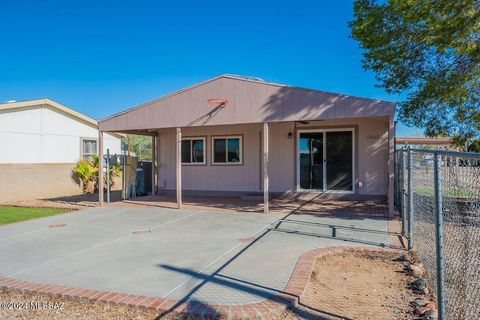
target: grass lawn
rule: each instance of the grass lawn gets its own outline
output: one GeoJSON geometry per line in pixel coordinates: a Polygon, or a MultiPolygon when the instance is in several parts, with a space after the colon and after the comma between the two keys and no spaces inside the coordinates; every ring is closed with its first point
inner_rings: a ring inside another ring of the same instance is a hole
{"type": "Polygon", "coordinates": [[[64,213],[70,210],[64,209],[40,208],[13,207],[9,206],[0,206],[0,225],[5,224],[38,218],[43,217],[64,213]]]}
{"type": "MultiPolygon", "coordinates": [[[[442,188],[442,197],[461,198],[467,199],[470,198],[476,198],[477,194],[473,191],[463,188],[442,188]]],[[[434,195],[434,189],[433,185],[431,188],[422,186],[420,187],[414,187],[413,191],[421,196],[429,196],[433,197],[434,195]]]]}

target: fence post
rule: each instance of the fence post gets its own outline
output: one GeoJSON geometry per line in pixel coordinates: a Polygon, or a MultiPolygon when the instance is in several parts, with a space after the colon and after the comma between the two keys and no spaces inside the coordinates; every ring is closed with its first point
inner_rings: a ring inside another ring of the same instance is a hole
{"type": "Polygon", "coordinates": [[[414,215],[413,204],[413,182],[412,178],[413,172],[413,168],[412,151],[410,145],[407,150],[408,159],[407,160],[407,171],[408,175],[407,177],[408,199],[408,250],[413,249],[414,242],[413,241],[413,219],[414,215]]]}
{"type": "Polygon", "coordinates": [[[442,188],[441,167],[441,157],[436,151],[434,154],[434,179],[436,224],[435,223],[436,231],[436,242],[437,284],[438,314],[440,320],[446,319],[445,311],[444,280],[444,269],[445,265],[444,254],[444,238],[443,229],[444,225],[443,220],[442,188]]]}
{"type": "Polygon", "coordinates": [[[405,185],[405,178],[404,157],[404,149],[403,146],[400,152],[400,159],[399,163],[400,169],[398,173],[399,173],[399,187],[398,191],[400,194],[400,206],[402,221],[402,236],[406,236],[407,232],[406,227],[407,221],[406,217],[406,213],[405,192],[406,192],[405,185]]]}

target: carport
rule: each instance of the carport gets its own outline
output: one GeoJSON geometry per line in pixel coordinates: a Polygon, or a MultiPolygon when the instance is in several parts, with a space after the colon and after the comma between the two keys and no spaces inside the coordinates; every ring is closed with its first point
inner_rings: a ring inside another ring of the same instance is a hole
{"type": "MultiPolygon", "coordinates": [[[[182,209],[182,195],[190,196],[263,197],[263,212],[268,213],[272,197],[294,197],[306,193],[323,194],[349,200],[377,200],[388,201],[388,215],[393,216],[393,197],[394,103],[271,83],[256,78],[222,75],[103,119],[99,121],[99,144],[101,149],[104,132],[117,132],[152,136],[153,173],[152,180],[154,195],[175,196],[177,209],[182,209]]],[[[99,193],[99,205],[103,206],[103,194],[99,193]]],[[[102,190],[104,180],[100,179],[98,188],[102,190]]]]}

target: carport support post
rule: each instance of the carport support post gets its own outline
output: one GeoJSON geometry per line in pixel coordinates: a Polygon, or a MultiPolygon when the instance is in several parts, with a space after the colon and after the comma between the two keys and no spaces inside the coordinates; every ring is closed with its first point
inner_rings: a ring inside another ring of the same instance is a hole
{"type": "Polygon", "coordinates": [[[99,156],[98,180],[99,204],[101,208],[104,204],[104,195],[103,190],[104,186],[103,181],[103,170],[104,166],[103,151],[103,131],[99,131],[98,144],[98,158],[99,156]]]}
{"type": "Polygon", "coordinates": [[[127,194],[126,177],[126,157],[127,159],[126,152],[126,147],[124,144],[123,148],[122,167],[122,200],[126,200],[127,198],[127,194]]]}
{"type": "Polygon", "coordinates": [[[110,203],[110,157],[109,148],[107,148],[106,173],[106,179],[107,197],[107,203],[110,203]]]}
{"type": "Polygon", "coordinates": [[[269,154],[269,143],[268,139],[269,135],[268,130],[268,123],[264,121],[263,126],[263,178],[264,200],[264,213],[268,213],[269,211],[269,176],[268,172],[269,154]]]}
{"type": "Polygon", "coordinates": [[[157,139],[156,133],[155,136],[152,136],[152,162],[151,172],[152,186],[152,195],[155,195],[157,191],[157,179],[156,181],[157,174],[156,170],[157,162],[156,142],[156,137],[157,139]]]}
{"type": "Polygon", "coordinates": [[[181,149],[182,137],[181,128],[176,127],[176,132],[176,193],[177,207],[178,209],[182,209],[182,186],[181,181],[182,183],[181,168],[182,170],[181,161],[181,149]]]}

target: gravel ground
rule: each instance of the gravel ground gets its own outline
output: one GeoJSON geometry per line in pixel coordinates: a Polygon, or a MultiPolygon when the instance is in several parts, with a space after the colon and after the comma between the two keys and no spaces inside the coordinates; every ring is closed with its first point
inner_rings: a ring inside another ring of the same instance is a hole
{"type": "Polygon", "coordinates": [[[417,297],[408,286],[413,279],[403,271],[404,267],[402,262],[395,261],[398,255],[381,253],[370,254],[346,254],[323,257],[317,259],[312,276],[306,290],[303,302],[311,308],[318,310],[329,319],[349,318],[354,319],[414,319],[413,310],[409,303],[417,297]]]}
{"type": "MultiPolygon", "coordinates": [[[[98,193],[92,194],[82,194],[78,195],[61,197],[49,199],[36,199],[16,201],[6,201],[0,203],[2,205],[7,205],[23,207],[43,207],[54,208],[75,209],[79,209],[98,206],[98,193]]],[[[121,190],[115,190],[111,192],[111,201],[121,201],[121,190]]]]}
{"type": "MultiPolygon", "coordinates": [[[[54,297],[47,295],[25,293],[12,290],[0,289],[0,303],[16,302],[17,303],[26,303],[33,302],[48,303],[53,309],[37,309],[37,310],[25,308],[18,310],[5,309],[4,307],[0,308],[0,320],[23,319],[48,320],[84,320],[103,319],[130,320],[149,320],[158,319],[159,314],[152,310],[137,309],[118,305],[112,305],[101,302],[94,302],[80,301],[73,299],[54,297]]],[[[273,320],[300,319],[295,314],[289,311],[265,317],[257,318],[263,320],[273,320]]],[[[165,320],[182,320],[193,319],[184,316],[176,315],[169,315],[161,318],[165,320]]]]}
{"type": "Polygon", "coordinates": [[[89,206],[93,207],[93,205],[82,205],[71,203],[65,202],[61,202],[46,200],[34,199],[36,200],[26,200],[22,201],[4,202],[0,203],[0,205],[5,206],[27,207],[36,208],[54,208],[74,210],[78,210],[89,206]]]}
{"type": "Polygon", "coordinates": [[[111,305],[105,303],[99,302],[94,303],[54,297],[46,295],[23,293],[15,291],[2,289],[0,292],[0,300],[1,304],[10,302],[25,303],[33,302],[48,303],[57,309],[48,309],[36,310],[32,309],[10,310],[6,310],[4,306],[0,310],[0,319],[32,319],[41,320],[62,319],[66,320],[115,319],[130,319],[134,320],[147,319],[155,319],[157,316],[156,312],[148,310],[140,310],[121,306],[111,305]]]}

